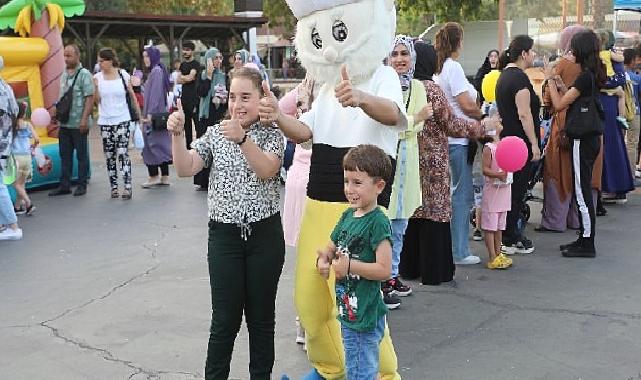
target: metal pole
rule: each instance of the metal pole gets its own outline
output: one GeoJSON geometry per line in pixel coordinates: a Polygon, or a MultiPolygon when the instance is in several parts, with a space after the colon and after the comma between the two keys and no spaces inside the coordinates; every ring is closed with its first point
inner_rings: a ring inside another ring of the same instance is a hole
{"type": "Polygon", "coordinates": [[[582,0],[577,0],[577,20],[578,24],[579,24],[583,25],[584,5],[584,1],[582,0]]]}
{"type": "Polygon", "coordinates": [[[498,24],[499,22],[498,29],[498,49],[502,51],[504,49],[505,35],[504,36],[505,30],[505,0],[499,0],[499,19],[498,24]]]}

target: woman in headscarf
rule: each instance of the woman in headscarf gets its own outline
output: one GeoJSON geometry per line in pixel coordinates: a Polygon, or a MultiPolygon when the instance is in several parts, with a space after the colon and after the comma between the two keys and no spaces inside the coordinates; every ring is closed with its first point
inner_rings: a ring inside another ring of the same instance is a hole
{"type": "Polygon", "coordinates": [[[142,184],[142,188],[150,188],[169,185],[169,165],[172,161],[171,140],[165,124],[156,119],[154,115],[164,114],[168,112],[167,96],[170,88],[168,71],[160,61],[160,50],[150,45],[143,51],[143,62],[150,72],[144,85],[144,101],[143,114],[145,118],[143,122],[143,129],[144,147],[142,152],[143,160],[148,169],[149,179],[142,184]]]}
{"type": "Polygon", "coordinates": [[[427,99],[432,104],[433,115],[426,120],[422,129],[417,134],[418,144],[419,166],[422,201],[409,221],[405,236],[399,269],[402,277],[408,279],[421,278],[421,283],[427,285],[439,285],[444,282],[453,281],[455,266],[453,261],[450,223],[452,211],[450,189],[449,149],[448,136],[478,138],[484,134],[484,129],[494,129],[498,120],[491,118],[486,118],[481,122],[455,116],[442,89],[431,80],[436,66],[437,58],[433,48],[423,43],[417,43],[415,47],[417,58],[414,79],[423,81],[427,99]]]}
{"type": "Polygon", "coordinates": [[[400,306],[400,300],[397,296],[406,296],[413,292],[411,288],[403,284],[398,277],[400,259],[403,246],[403,240],[409,219],[421,204],[420,180],[418,160],[419,159],[417,133],[422,131],[425,120],[433,113],[427,99],[425,88],[419,80],[414,79],[416,60],[416,54],[413,41],[410,37],[403,35],[397,35],[393,45],[393,49],[388,58],[388,63],[398,74],[403,93],[408,122],[408,129],[400,133],[397,153],[396,168],[388,212],[392,227],[392,264],[391,279],[385,282],[383,286],[384,300],[389,309],[400,306]]]}
{"type": "Polygon", "coordinates": [[[241,50],[237,50],[234,54],[234,60],[232,69],[230,70],[228,74],[230,79],[235,69],[236,70],[242,68],[245,64],[250,62],[250,52],[244,49],[239,49],[241,50]]]}
{"type": "MultiPolygon", "coordinates": [[[[226,75],[221,69],[223,57],[218,48],[212,47],[205,52],[205,60],[206,70],[201,71],[201,76],[197,84],[197,94],[200,98],[199,109],[199,121],[196,125],[196,138],[199,138],[206,133],[208,127],[218,124],[224,117],[228,108],[227,102],[228,98],[228,80],[226,75]]],[[[208,189],[209,177],[209,168],[205,168],[194,176],[194,184],[200,190],[205,191],[208,189]]]]}
{"type": "MultiPolygon", "coordinates": [[[[545,149],[544,171],[543,175],[544,191],[544,198],[541,223],[535,230],[539,232],[564,232],[567,228],[576,229],[580,226],[577,211],[572,202],[573,181],[572,170],[572,159],[570,152],[569,140],[564,135],[564,128],[567,109],[554,112],[548,142],[545,149]]],[[[579,25],[565,27],[561,33],[559,41],[559,48],[562,53],[561,57],[554,66],[551,75],[558,78],[568,88],[574,83],[581,71],[580,65],[576,63],[570,47],[570,42],[573,36],[586,28],[579,25]]],[[[553,111],[548,87],[556,82],[546,82],[543,87],[544,99],[545,106],[553,111]]]]}
{"type": "MultiPolygon", "coordinates": [[[[634,180],[625,141],[624,131],[617,120],[619,114],[618,97],[613,95],[607,88],[625,85],[625,79],[618,75],[609,76],[606,88],[601,89],[600,99],[605,115],[602,150],[603,154],[602,187],[603,193],[608,193],[602,198],[606,201],[622,204],[627,202],[627,193],[634,190],[634,180]]],[[[615,42],[614,36],[610,30],[599,30],[598,34],[601,45],[601,59],[610,54],[615,42]]]]}

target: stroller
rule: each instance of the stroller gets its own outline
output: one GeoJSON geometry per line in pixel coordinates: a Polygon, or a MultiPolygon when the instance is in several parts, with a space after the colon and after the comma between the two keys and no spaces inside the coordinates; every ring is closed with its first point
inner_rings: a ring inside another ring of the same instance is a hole
{"type": "Polygon", "coordinates": [[[537,183],[543,181],[544,161],[546,153],[546,149],[551,133],[552,119],[553,117],[547,109],[544,109],[539,125],[542,133],[543,134],[540,145],[541,156],[539,161],[535,162],[530,180],[528,181],[527,190],[524,197],[523,203],[523,207],[521,211],[521,220],[523,224],[527,223],[531,215],[530,205],[526,202],[533,200],[541,200],[541,198],[537,197],[533,194],[533,190],[537,183]]]}

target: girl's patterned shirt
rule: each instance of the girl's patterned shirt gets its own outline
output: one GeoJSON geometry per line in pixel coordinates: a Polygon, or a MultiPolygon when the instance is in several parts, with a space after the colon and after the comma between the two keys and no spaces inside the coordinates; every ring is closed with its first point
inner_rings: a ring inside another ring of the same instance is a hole
{"type": "MultiPolygon", "coordinates": [[[[211,168],[208,192],[208,219],[223,223],[234,223],[246,228],[250,234],[249,223],[257,222],[280,212],[280,181],[278,173],[267,179],[260,179],[249,165],[238,144],[225,138],[220,132],[219,124],[208,127],[206,133],[198,139],[192,142],[192,147],[202,158],[206,167],[211,168]]],[[[284,150],[284,141],[282,133],[272,125],[263,125],[259,123],[255,123],[246,131],[248,139],[252,140],[263,152],[275,154],[282,161],[284,150]]]]}

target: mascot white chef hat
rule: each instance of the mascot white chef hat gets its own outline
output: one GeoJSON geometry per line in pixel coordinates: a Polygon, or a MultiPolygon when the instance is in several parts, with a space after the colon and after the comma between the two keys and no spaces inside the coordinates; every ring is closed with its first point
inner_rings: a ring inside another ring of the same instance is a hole
{"type": "Polygon", "coordinates": [[[396,24],[396,12],[393,0],[286,0],[293,13],[298,19],[295,41],[299,59],[311,78],[328,83],[337,83],[340,78],[340,66],[347,63],[348,73],[353,81],[358,82],[369,78],[387,55],[395,34],[396,24]]]}

